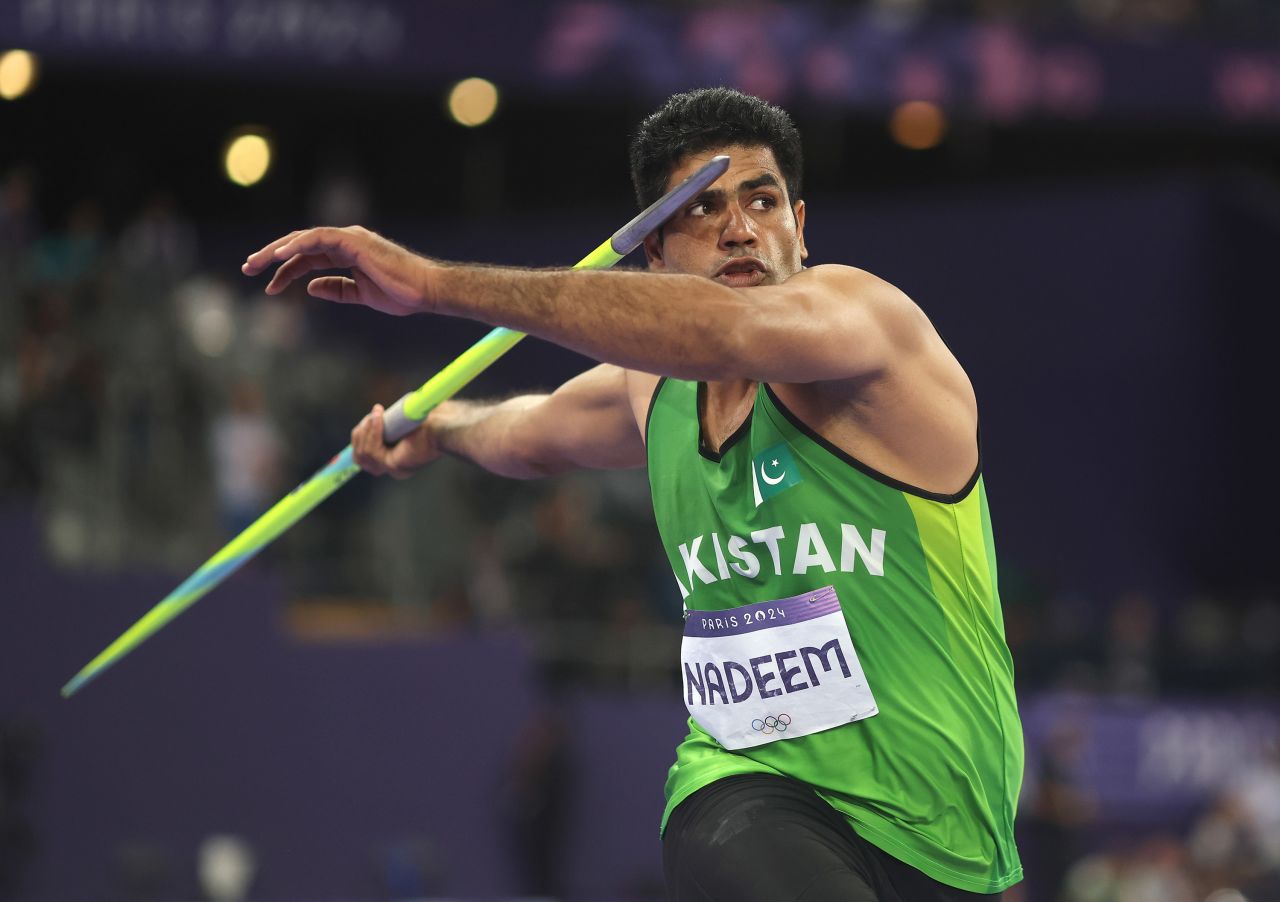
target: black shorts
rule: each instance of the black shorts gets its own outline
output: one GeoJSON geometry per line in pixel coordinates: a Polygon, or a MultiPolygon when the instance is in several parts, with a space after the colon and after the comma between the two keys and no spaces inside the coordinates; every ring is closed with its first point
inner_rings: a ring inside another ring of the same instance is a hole
{"type": "Polygon", "coordinates": [[[1000,895],[970,893],[939,883],[859,837],[840,814],[803,783],[785,777],[761,774],[726,777],[695,792],[672,811],[663,836],[664,875],[671,902],[910,902],[953,902],[1000,899],[1000,895]]]}

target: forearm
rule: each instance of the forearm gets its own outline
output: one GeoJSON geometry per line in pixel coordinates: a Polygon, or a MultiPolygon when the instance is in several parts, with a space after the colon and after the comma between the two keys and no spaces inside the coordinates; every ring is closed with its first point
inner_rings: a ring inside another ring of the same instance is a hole
{"type": "Polygon", "coordinates": [[[546,471],[532,455],[532,448],[519,440],[518,433],[523,418],[533,408],[544,401],[546,396],[525,395],[498,402],[447,401],[432,410],[426,422],[439,449],[452,456],[468,460],[493,473],[512,478],[527,479],[546,475],[546,471]]]}
{"type": "Polygon", "coordinates": [[[737,375],[737,328],[748,308],[748,301],[736,290],[697,276],[635,272],[599,272],[556,270],[526,270],[450,265],[431,269],[426,307],[433,311],[515,329],[553,342],[595,359],[627,368],[687,379],[718,379],[737,375]]]}

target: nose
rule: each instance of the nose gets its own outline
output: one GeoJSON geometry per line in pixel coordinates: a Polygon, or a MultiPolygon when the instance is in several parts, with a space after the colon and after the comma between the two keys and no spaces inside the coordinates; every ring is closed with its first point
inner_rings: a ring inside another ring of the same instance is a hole
{"type": "Polygon", "coordinates": [[[751,218],[738,204],[730,204],[727,210],[726,219],[721,230],[720,243],[723,248],[734,248],[740,246],[754,246],[756,238],[751,218]]]}

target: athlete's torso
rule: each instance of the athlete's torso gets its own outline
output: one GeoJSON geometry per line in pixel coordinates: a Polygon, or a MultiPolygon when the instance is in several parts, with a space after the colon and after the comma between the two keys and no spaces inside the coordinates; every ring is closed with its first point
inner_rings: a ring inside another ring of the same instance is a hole
{"type": "MultiPolygon", "coordinates": [[[[778,772],[812,784],[864,837],[937,879],[975,891],[996,891],[1016,879],[1019,870],[1012,840],[1012,813],[1021,776],[1021,740],[995,582],[994,553],[973,435],[974,470],[958,492],[947,496],[903,484],[849,456],[804,422],[769,386],[757,386],[747,412],[714,409],[708,387],[668,379],[653,392],[646,425],[650,479],[658,525],[690,617],[788,598],[795,606],[829,585],[838,597],[837,620],[850,648],[849,663],[860,657],[875,702],[850,696],[847,716],[807,736],[766,741],[738,723],[752,749],[692,720],[668,781],[668,812],[692,791],[731,773],[778,772]],[[721,441],[709,442],[703,428],[707,413],[745,416],[742,423],[721,441]]],[[[827,664],[810,624],[796,651],[781,648],[774,659],[752,658],[759,694],[798,693],[769,702],[792,709],[814,696],[814,668],[806,677],[786,663],[827,664]]],[[[714,706],[721,674],[702,671],[696,660],[685,673],[692,712],[695,695],[714,706]]],[[[701,709],[708,724],[728,714],[724,704],[701,709]]],[[[834,680],[818,671],[826,693],[834,680]]],[[[764,709],[742,720],[751,725],[764,709]]]]}

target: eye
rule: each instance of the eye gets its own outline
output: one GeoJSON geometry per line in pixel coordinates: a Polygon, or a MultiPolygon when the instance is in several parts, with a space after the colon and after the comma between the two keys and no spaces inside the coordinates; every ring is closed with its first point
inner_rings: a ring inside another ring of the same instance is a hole
{"type": "Polygon", "coordinates": [[[751,200],[750,205],[752,209],[761,210],[767,210],[776,207],[777,201],[773,197],[766,195],[762,195],[756,197],[751,200]]]}
{"type": "Polygon", "coordinates": [[[687,215],[695,217],[705,217],[711,213],[711,206],[710,202],[704,201],[699,201],[690,206],[687,211],[687,215]]]}

